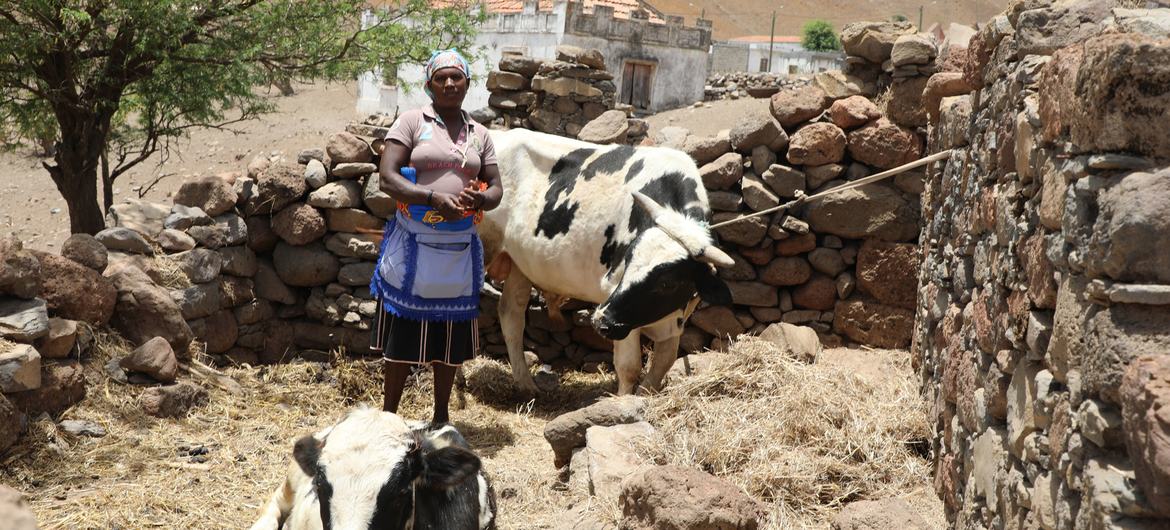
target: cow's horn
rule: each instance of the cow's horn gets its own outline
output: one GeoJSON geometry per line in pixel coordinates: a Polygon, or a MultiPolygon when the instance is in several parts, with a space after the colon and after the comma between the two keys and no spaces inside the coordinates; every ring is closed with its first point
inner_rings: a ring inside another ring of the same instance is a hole
{"type": "Polygon", "coordinates": [[[632,193],[636,203],[645,210],[650,217],[655,220],[660,215],[665,212],[665,209],[651,198],[638,191],[631,192],[632,193]]]}
{"type": "Polygon", "coordinates": [[[723,251],[713,245],[707,245],[695,258],[699,261],[712,264],[718,267],[724,268],[734,266],[735,262],[730,256],[723,251]]]}

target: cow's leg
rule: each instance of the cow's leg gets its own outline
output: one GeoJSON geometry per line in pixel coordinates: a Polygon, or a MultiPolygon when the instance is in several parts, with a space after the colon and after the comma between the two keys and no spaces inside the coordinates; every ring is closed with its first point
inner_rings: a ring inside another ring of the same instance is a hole
{"type": "Polygon", "coordinates": [[[642,386],[648,391],[655,392],[661,390],[663,380],[666,374],[673,365],[677,358],[680,335],[674,335],[661,340],[656,340],[654,346],[649,369],[642,386]]]}
{"type": "Polygon", "coordinates": [[[614,362],[618,380],[618,395],[626,395],[633,394],[641,374],[642,362],[640,334],[639,330],[633,330],[627,338],[614,342],[614,362]]]}
{"type": "Polygon", "coordinates": [[[521,390],[536,394],[537,388],[526,362],[523,351],[524,326],[528,302],[530,298],[532,285],[531,281],[523,275],[518,267],[512,267],[506,281],[504,282],[499,307],[499,318],[509,357],[514,381],[521,390]]]}

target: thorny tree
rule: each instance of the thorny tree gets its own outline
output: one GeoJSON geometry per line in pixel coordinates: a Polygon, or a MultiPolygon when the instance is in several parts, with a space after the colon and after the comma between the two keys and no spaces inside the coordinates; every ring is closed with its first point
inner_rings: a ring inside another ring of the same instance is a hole
{"type": "Polygon", "coordinates": [[[68,205],[72,232],[96,233],[104,227],[102,210],[111,206],[113,180],[157,152],[165,155],[176,139],[196,127],[226,127],[274,108],[257,88],[285,80],[347,80],[376,67],[424,61],[434,48],[469,47],[482,14],[474,14],[459,3],[444,2],[441,9],[426,0],[144,0],[4,0],[0,2],[0,139],[25,138],[53,152],[53,161],[43,163],[68,205]],[[383,5],[376,21],[362,26],[363,10],[370,4],[383,5]],[[102,205],[98,202],[99,182],[103,188],[102,205]]]}

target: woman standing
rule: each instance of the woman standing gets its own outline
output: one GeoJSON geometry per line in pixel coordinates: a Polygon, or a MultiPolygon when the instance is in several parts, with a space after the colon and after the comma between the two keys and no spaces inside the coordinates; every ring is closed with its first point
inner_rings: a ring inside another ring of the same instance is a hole
{"type": "Polygon", "coordinates": [[[402,113],[389,132],[380,165],[380,188],[398,202],[398,214],[387,223],[377,266],[370,285],[381,306],[373,330],[371,348],[382,352],[385,360],[384,383],[384,410],[396,413],[411,366],[431,365],[434,372],[434,425],[447,424],[450,393],[458,367],[473,356],[478,346],[477,315],[484,274],[482,245],[474,229],[484,211],[498,207],[503,195],[494,148],[485,128],[461,108],[469,86],[469,64],[456,50],[435,51],[425,68],[425,91],[433,102],[428,106],[402,113]]]}

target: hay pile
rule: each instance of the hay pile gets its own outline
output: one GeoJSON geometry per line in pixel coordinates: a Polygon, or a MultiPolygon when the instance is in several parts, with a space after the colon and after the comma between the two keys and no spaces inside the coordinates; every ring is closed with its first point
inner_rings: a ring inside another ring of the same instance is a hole
{"type": "Polygon", "coordinates": [[[847,501],[898,495],[929,488],[929,463],[922,454],[930,435],[925,405],[919,397],[906,352],[889,352],[887,373],[873,385],[854,375],[851,367],[822,363],[807,365],[781,354],[769,342],[747,336],[730,346],[728,354],[714,354],[710,368],[692,377],[676,380],[648,404],[649,421],[661,431],[665,441],[643,447],[648,457],[663,465],[667,463],[695,467],[727,479],[770,507],[772,528],[821,527],[847,501]]]}

